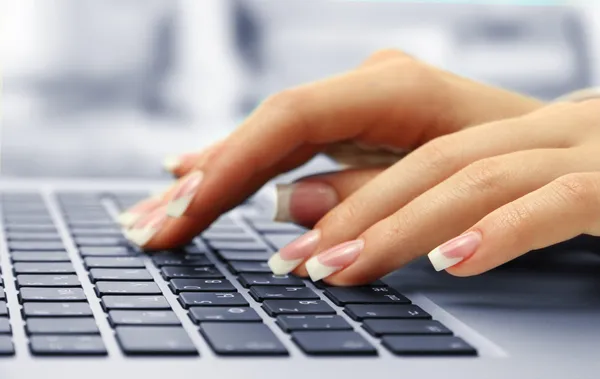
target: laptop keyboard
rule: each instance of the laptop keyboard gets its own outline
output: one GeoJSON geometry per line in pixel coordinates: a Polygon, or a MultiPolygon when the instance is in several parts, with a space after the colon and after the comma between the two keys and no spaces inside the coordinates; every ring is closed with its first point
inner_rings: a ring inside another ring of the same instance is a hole
{"type": "MultiPolygon", "coordinates": [[[[292,345],[283,343],[270,325],[278,326],[303,354],[324,356],[357,355],[375,356],[384,348],[397,355],[434,356],[477,355],[475,349],[404,296],[380,281],[365,286],[350,288],[331,287],[289,275],[278,276],[271,273],[266,262],[273,252],[304,232],[295,225],[275,223],[255,214],[238,217],[223,216],[190,244],[179,249],[146,254],[128,243],[111,213],[118,209],[124,210],[142,198],[144,194],[124,193],[59,193],[55,195],[61,211],[60,223],[68,227],[71,241],[64,241],[43,197],[36,193],[1,193],[2,222],[10,267],[1,267],[2,273],[12,270],[19,304],[11,304],[11,310],[20,308],[31,354],[38,356],[108,355],[105,338],[114,338],[125,355],[199,355],[198,350],[174,309],[184,309],[202,337],[218,356],[288,356],[292,345]],[[95,314],[82,287],[83,281],[90,282],[105,314],[95,314]],[[86,270],[87,277],[80,277],[68,250],[68,246],[76,246],[78,263],[86,270]],[[115,336],[102,335],[97,321],[105,316],[115,336]],[[178,302],[169,302],[162,291],[168,287],[178,302]],[[148,266],[149,261],[160,275],[152,275],[148,266]],[[275,318],[275,324],[263,322],[270,318],[275,318]],[[355,329],[358,322],[364,330],[355,329]],[[365,332],[374,337],[365,339],[365,332]]],[[[0,355],[15,355],[4,283],[0,277],[0,355]]],[[[251,201],[245,207],[256,207],[251,201]]]]}

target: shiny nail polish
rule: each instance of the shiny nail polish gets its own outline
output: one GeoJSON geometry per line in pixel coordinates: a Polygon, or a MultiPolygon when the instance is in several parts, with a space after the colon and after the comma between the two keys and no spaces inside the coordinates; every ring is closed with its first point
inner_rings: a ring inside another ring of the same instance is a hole
{"type": "Polygon", "coordinates": [[[161,203],[160,199],[152,197],[147,199],[146,199],[139,202],[124,212],[123,212],[116,217],[116,221],[121,225],[125,227],[130,227],[143,217],[143,216],[157,208],[161,203]]]}
{"type": "Polygon", "coordinates": [[[316,282],[329,276],[345,268],[354,262],[358,257],[364,248],[364,239],[351,241],[335,246],[316,256],[310,259],[306,263],[306,268],[311,279],[316,282]]]}
{"type": "Polygon", "coordinates": [[[442,271],[459,263],[474,254],[481,244],[482,238],[481,234],[475,231],[471,231],[453,239],[441,245],[429,253],[428,257],[436,271],[442,271]]]}
{"type": "Polygon", "coordinates": [[[161,207],[148,214],[139,220],[132,228],[125,231],[124,234],[129,240],[139,246],[145,246],[163,226],[167,219],[165,208],[161,207]]]}
{"type": "Polygon", "coordinates": [[[274,220],[282,222],[293,222],[303,225],[312,224],[317,221],[338,204],[339,200],[336,191],[330,186],[324,183],[314,182],[299,182],[292,184],[278,184],[276,187],[277,194],[276,199],[277,199],[275,211],[274,220]]]}
{"type": "Polygon", "coordinates": [[[320,230],[312,230],[299,237],[276,253],[269,259],[268,264],[273,273],[277,275],[284,275],[290,273],[308,257],[313,253],[322,236],[320,230]]]}
{"type": "Polygon", "coordinates": [[[181,179],[181,180],[177,186],[170,201],[167,206],[167,215],[173,217],[181,217],[185,212],[194,198],[195,194],[203,179],[204,175],[202,171],[195,171],[181,179]]]}

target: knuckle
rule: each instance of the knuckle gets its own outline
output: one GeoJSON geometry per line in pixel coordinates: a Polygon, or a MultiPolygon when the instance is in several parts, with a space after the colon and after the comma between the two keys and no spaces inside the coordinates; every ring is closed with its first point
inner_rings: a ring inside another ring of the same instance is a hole
{"type": "Polygon", "coordinates": [[[421,160],[421,169],[439,171],[440,168],[445,167],[454,167],[458,164],[457,159],[457,148],[459,145],[453,136],[447,135],[448,136],[443,136],[430,141],[421,146],[418,150],[422,158],[421,160]]]}
{"type": "Polygon", "coordinates": [[[509,172],[504,162],[496,158],[488,158],[469,164],[462,172],[462,183],[469,189],[475,189],[482,192],[493,190],[504,185],[507,181],[509,177],[509,172]]]}
{"type": "Polygon", "coordinates": [[[381,49],[376,51],[372,54],[369,57],[363,64],[367,65],[377,63],[383,62],[395,59],[401,59],[410,58],[410,56],[401,50],[397,49],[389,48],[387,49],[381,49]]]}
{"type": "Polygon", "coordinates": [[[589,207],[594,207],[591,209],[596,209],[600,208],[600,188],[598,177],[598,175],[590,174],[570,174],[557,179],[553,182],[553,186],[558,196],[570,203],[585,209],[589,207]]]}
{"type": "Polygon", "coordinates": [[[304,95],[302,90],[296,88],[294,89],[287,89],[270,96],[265,100],[263,104],[263,108],[269,111],[279,111],[296,113],[302,106],[304,95]]]}
{"type": "Polygon", "coordinates": [[[510,203],[499,209],[498,214],[494,221],[496,227],[504,231],[508,230],[508,233],[502,233],[508,238],[521,239],[521,230],[523,230],[523,226],[531,222],[532,216],[531,210],[522,204],[510,203]]]}
{"type": "Polygon", "coordinates": [[[359,205],[352,201],[347,200],[336,207],[331,211],[326,214],[315,226],[316,229],[335,229],[353,222],[358,218],[361,211],[359,205]]]}

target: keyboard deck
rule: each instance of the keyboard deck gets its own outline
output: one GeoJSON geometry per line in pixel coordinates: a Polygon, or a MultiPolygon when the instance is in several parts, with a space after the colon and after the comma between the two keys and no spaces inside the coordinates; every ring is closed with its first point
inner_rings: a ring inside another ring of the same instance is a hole
{"type": "MultiPolygon", "coordinates": [[[[185,312],[212,350],[219,356],[289,356],[291,345],[282,343],[282,335],[294,342],[293,347],[310,356],[377,356],[382,348],[401,356],[475,356],[478,351],[404,296],[380,281],[367,286],[348,288],[331,287],[292,276],[279,276],[271,274],[266,262],[273,252],[302,234],[304,230],[294,225],[275,223],[262,216],[260,211],[236,213],[236,218],[225,215],[188,245],[176,250],[145,253],[128,243],[114,219],[116,212],[128,208],[147,195],[136,193],[86,193],[66,192],[53,194],[60,208],[60,218],[49,211],[48,199],[36,193],[0,193],[4,249],[0,253],[10,256],[1,268],[0,289],[0,355],[11,356],[17,353],[12,339],[14,310],[19,308],[30,353],[35,356],[103,356],[108,354],[106,339],[115,338],[124,355],[181,356],[198,356],[199,352],[180,317],[185,312]],[[92,286],[104,313],[93,310],[82,283],[92,286]],[[113,336],[100,333],[100,317],[112,327],[113,336]],[[13,280],[18,296],[6,296],[6,280],[13,280]],[[70,236],[59,233],[63,227],[69,228],[70,236]],[[273,325],[277,325],[284,334],[274,332],[273,325]],[[264,322],[270,318],[275,319],[275,324],[264,322]],[[164,296],[169,290],[174,296],[164,296]]],[[[258,207],[250,201],[244,208],[258,207]]]]}

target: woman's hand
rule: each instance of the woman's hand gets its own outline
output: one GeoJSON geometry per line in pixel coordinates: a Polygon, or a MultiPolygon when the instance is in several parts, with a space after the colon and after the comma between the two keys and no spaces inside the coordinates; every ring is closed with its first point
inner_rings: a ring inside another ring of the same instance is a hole
{"type": "MultiPolygon", "coordinates": [[[[301,165],[320,152],[339,151],[340,143],[351,143],[367,149],[382,149],[392,155],[399,150],[418,150],[384,172],[382,168],[356,169],[309,180],[316,185],[321,208],[295,217],[297,221],[309,226],[330,211],[316,226],[321,235],[310,254],[342,242],[358,238],[412,200],[473,161],[517,150],[514,143],[520,131],[527,134],[527,126],[522,131],[493,124],[475,128],[468,127],[496,120],[521,116],[540,108],[543,104],[535,100],[460,78],[421,63],[399,52],[385,51],[375,55],[356,70],[347,74],[286,91],[269,99],[235,132],[225,140],[200,153],[184,155],[176,162],[170,162],[174,174],[182,178],[161,197],[146,200],[123,215],[122,222],[132,227],[127,234],[133,241],[149,249],[162,249],[186,243],[224,212],[234,207],[276,175],[301,165]],[[460,146],[453,143],[474,145],[460,146]]],[[[332,279],[339,283],[363,281],[393,269],[394,264],[384,269],[366,271],[361,275],[352,274],[352,267],[332,279]]],[[[531,140],[522,142],[522,149],[533,148],[543,139],[529,132],[531,140]]],[[[356,263],[369,262],[370,242],[366,241],[365,252],[356,263]]],[[[388,258],[392,261],[411,254],[408,249],[388,258]]],[[[430,231],[429,242],[440,236],[434,231],[430,231]]]]}

